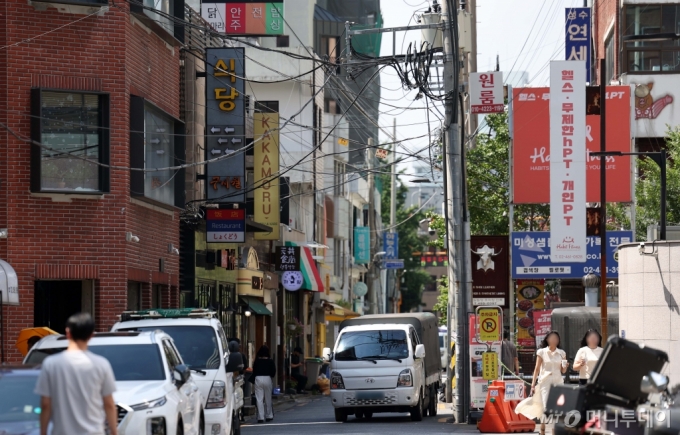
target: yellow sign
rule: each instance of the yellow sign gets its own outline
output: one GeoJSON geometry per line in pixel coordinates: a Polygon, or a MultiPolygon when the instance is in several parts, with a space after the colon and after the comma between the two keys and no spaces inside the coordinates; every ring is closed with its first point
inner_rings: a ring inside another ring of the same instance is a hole
{"type": "Polygon", "coordinates": [[[338,144],[342,146],[348,146],[349,144],[349,140],[345,138],[338,138],[338,144]]]}
{"type": "Polygon", "coordinates": [[[255,113],[253,117],[254,149],[254,221],[272,228],[271,232],[261,232],[255,233],[255,240],[278,240],[280,236],[280,179],[278,175],[279,169],[279,113],[255,113]]]}
{"type": "Polygon", "coordinates": [[[483,380],[494,380],[498,379],[498,354],[494,352],[484,352],[482,356],[482,362],[483,380]]]}
{"type": "Polygon", "coordinates": [[[492,308],[483,308],[479,309],[478,322],[479,340],[482,342],[495,342],[501,340],[501,327],[498,309],[492,308]]]}

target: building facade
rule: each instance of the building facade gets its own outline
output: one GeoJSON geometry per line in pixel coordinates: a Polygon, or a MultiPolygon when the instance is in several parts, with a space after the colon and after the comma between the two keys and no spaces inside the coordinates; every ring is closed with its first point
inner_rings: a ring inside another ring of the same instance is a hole
{"type": "MultiPolygon", "coordinates": [[[[180,46],[184,31],[175,27],[170,19],[124,2],[113,7],[103,0],[52,1],[48,2],[11,0],[0,3],[0,124],[0,227],[7,229],[5,238],[0,239],[0,257],[17,273],[18,301],[3,308],[2,347],[7,361],[19,361],[21,356],[12,344],[21,329],[44,325],[62,333],[68,316],[81,310],[93,314],[98,330],[107,330],[125,308],[178,307],[179,239],[179,208],[184,206],[183,171],[174,167],[185,160],[184,123],[180,121],[180,46]]],[[[163,11],[183,17],[183,1],[175,0],[176,9],[163,11]]]]}

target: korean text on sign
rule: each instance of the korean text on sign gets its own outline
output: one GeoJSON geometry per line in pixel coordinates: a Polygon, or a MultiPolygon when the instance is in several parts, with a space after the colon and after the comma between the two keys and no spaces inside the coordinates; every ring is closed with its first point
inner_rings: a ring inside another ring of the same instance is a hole
{"type": "Polygon", "coordinates": [[[502,72],[485,72],[483,73],[470,73],[470,87],[471,109],[472,113],[500,113],[504,111],[504,98],[502,72]]]}
{"type": "Polygon", "coordinates": [[[551,218],[551,238],[553,242],[550,254],[553,263],[582,263],[586,261],[586,142],[585,93],[585,66],[583,61],[552,61],[550,71],[551,97],[549,105],[550,111],[550,196],[551,218]]]}
{"type": "Polygon", "coordinates": [[[569,61],[585,61],[586,82],[591,82],[590,72],[591,64],[591,8],[566,8],[565,13],[565,34],[566,38],[565,45],[565,59],[569,61]]]}

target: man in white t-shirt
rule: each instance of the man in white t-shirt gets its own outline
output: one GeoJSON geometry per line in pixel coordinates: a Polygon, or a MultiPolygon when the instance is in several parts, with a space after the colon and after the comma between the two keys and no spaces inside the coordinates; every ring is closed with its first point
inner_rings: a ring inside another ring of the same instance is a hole
{"type": "Polygon", "coordinates": [[[50,421],[53,423],[52,435],[102,435],[106,434],[105,423],[107,421],[110,435],[117,435],[117,413],[112,394],[115,390],[115,379],[110,363],[104,358],[87,351],[88,343],[94,332],[95,325],[91,316],[86,313],[78,313],[68,319],[66,327],[66,336],[68,340],[68,348],[63,352],[50,356],[44,360],[35,390],[36,395],[41,396],[41,435],[46,435],[50,421]]]}

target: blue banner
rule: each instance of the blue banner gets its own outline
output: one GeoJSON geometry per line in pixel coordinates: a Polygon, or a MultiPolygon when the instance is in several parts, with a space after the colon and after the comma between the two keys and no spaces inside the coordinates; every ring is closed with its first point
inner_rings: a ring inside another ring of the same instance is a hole
{"type": "MultiPolygon", "coordinates": [[[[580,278],[589,273],[600,274],[600,259],[601,237],[587,237],[587,254],[585,263],[551,263],[550,258],[550,232],[513,232],[512,237],[512,279],[543,278],[580,278]]],[[[620,244],[634,242],[632,231],[608,231],[607,236],[607,256],[606,260],[607,278],[617,278],[619,270],[617,248],[620,244]]]]}
{"type": "Polygon", "coordinates": [[[366,264],[370,263],[370,231],[369,227],[354,227],[354,264],[366,264]]]}
{"type": "Polygon", "coordinates": [[[389,233],[385,232],[383,235],[383,250],[385,254],[383,258],[385,260],[398,259],[399,255],[398,244],[398,233],[389,233]]]}
{"type": "Polygon", "coordinates": [[[565,61],[578,60],[586,62],[586,82],[591,83],[591,31],[592,27],[591,22],[591,8],[565,8],[565,61]]]}

